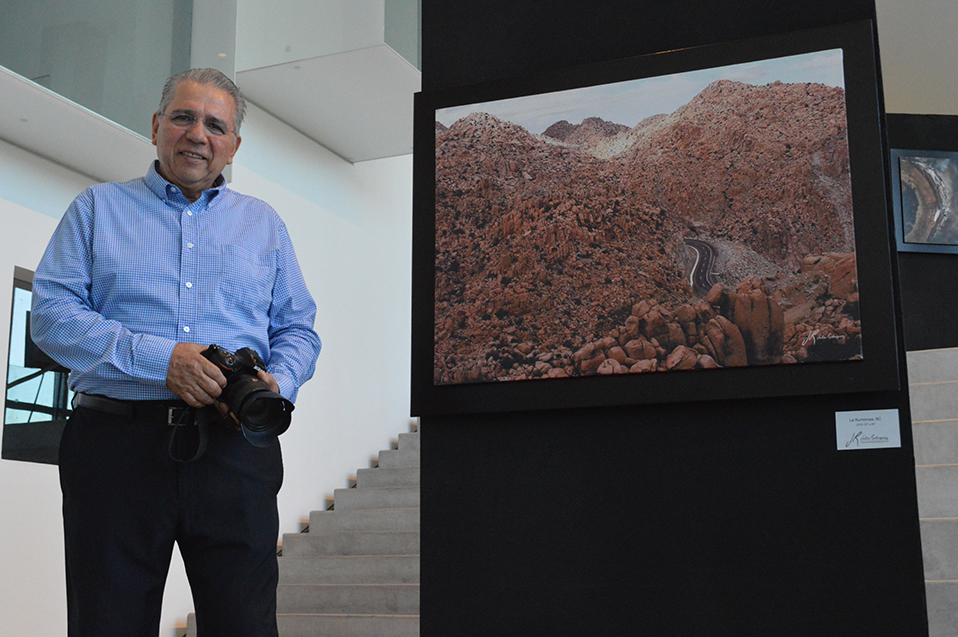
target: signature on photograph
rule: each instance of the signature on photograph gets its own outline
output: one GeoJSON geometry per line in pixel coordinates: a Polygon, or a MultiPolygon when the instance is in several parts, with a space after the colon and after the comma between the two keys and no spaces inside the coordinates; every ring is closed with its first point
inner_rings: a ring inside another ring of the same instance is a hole
{"type": "Polygon", "coordinates": [[[803,347],[816,344],[820,340],[835,341],[843,345],[847,337],[845,335],[831,334],[819,336],[820,330],[816,329],[808,333],[805,337],[802,343],[803,347]]]}

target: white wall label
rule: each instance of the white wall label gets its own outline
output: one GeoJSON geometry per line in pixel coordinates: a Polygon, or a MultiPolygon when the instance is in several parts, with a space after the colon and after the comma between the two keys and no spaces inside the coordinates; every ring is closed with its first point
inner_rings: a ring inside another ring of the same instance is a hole
{"type": "Polygon", "coordinates": [[[880,410],[835,412],[837,445],[839,451],[881,448],[901,448],[899,413],[897,409],[880,410]]]}

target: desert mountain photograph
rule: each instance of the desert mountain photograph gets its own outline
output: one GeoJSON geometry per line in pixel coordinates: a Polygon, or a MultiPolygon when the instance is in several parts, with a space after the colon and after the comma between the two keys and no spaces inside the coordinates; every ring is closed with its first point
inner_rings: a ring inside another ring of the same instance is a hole
{"type": "Polygon", "coordinates": [[[434,379],[436,385],[852,360],[862,357],[853,212],[841,50],[831,50],[745,64],[443,109],[436,114],[436,225],[434,379]]]}

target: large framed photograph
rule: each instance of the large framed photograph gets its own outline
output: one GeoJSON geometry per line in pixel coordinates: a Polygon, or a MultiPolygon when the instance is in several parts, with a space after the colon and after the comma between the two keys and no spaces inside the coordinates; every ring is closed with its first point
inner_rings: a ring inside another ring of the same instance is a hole
{"type": "Polygon", "coordinates": [[[898,251],[907,252],[958,253],[958,151],[913,150],[892,148],[891,153],[892,197],[898,251]]]}
{"type": "Polygon", "coordinates": [[[414,198],[413,413],[422,414],[579,407],[894,389],[899,386],[891,259],[873,23],[863,22],[767,38],[663,53],[531,77],[418,94],[416,102],[414,198]]]}

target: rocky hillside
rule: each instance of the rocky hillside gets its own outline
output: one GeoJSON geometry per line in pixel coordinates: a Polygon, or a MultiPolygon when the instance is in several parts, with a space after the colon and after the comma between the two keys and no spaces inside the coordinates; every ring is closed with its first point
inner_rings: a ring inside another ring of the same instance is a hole
{"type": "Polygon", "coordinates": [[[706,226],[713,236],[738,241],[773,261],[797,270],[804,256],[828,251],[847,252],[854,249],[844,91],[815,84],[776,84],[756,86],[721,80],[709,86],[693,100],[647,134],[641,135],[625,154],[620,156],[623,174],[670,212],[706,226]]]}
{"type": "Polygon", "coordinates": [[[581,124],[573,125],[565,120],[555,123],[543,132],[543,136],[555,139],[590,154],[596,154],[593,149],[601,146],[610,139],[630,130],[627,126],[606,121],[600,118],[591,117],[585,119],[581,124]]]}
{"type": "Polygon", "coordinates": [[[651,118],[630,129],[592,117],[578,126],[558,121],[541,137],[487,114],[475,113],[446,128],[436,126],[436,383],[467,382],[603,373],[843,359],[860,354],[843,91],[809,84],[760,86],[717,81],[676,113],[651,118]],[[692,259],[682,240],[693,237],[712,241],[719,253],[721,283],[704,299],[695,298],[685,276],[692,259]],[[748,270],[753,263],[763,263],[762,272],[748,270]]]}

